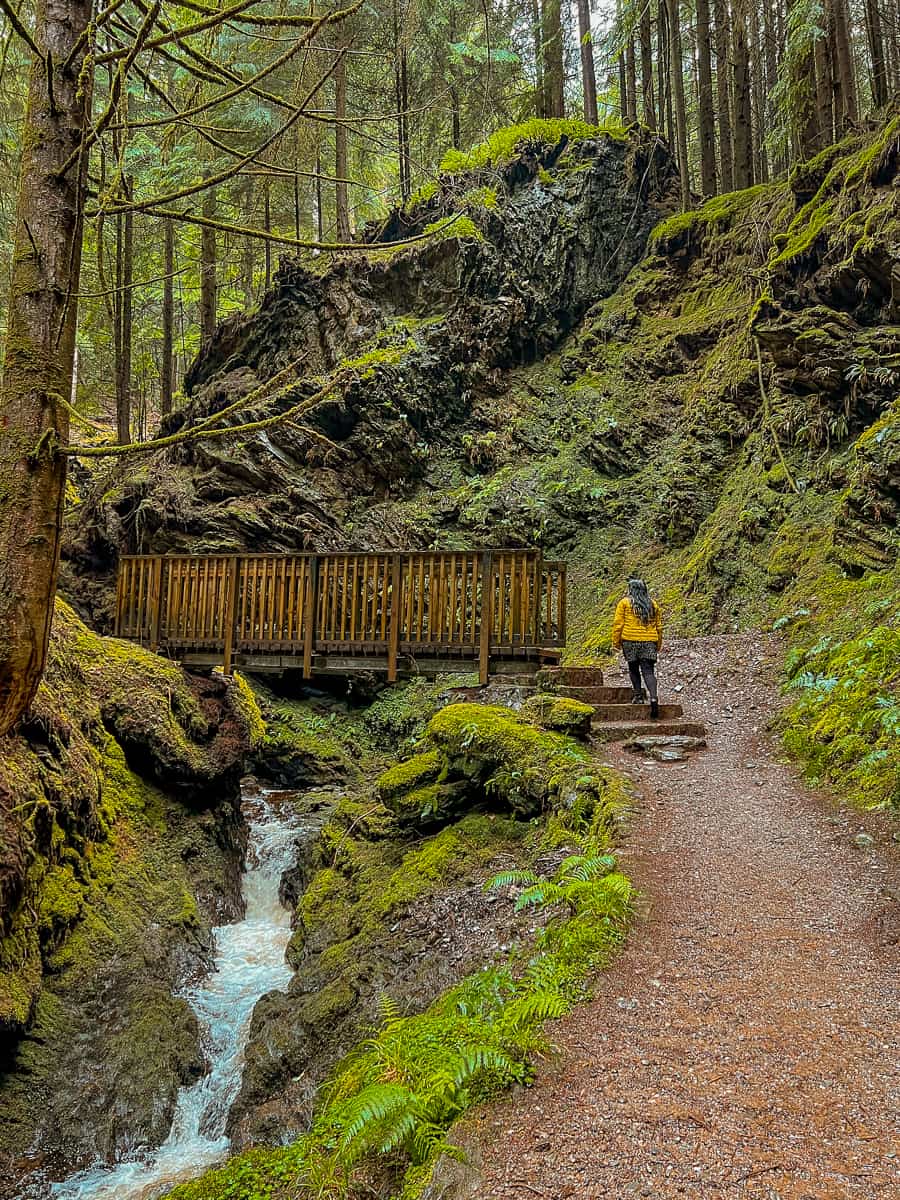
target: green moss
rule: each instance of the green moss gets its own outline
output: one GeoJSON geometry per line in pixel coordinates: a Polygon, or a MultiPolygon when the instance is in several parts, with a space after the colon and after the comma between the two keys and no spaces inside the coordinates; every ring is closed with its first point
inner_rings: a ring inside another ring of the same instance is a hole
{"type": "Polygon", "coordinates": [[[737,217],[743,215],[760,201],[770,199],[772,194],[771,185],[759,185],[755,187],[716,196],[697,209],[676,214],[660,222],[651,233],[648,246],[651,253],[665,253],[672,244],[680,241],[687,235],[702,237],[712,230],[730,227],[737,217]]]}
{"type": "Polygon", "coordinates": [[[497,189],[493,187],[485,186],[471,189],[465,192],[461,198],[460,203],[462,207],[472,209],[482,209],[490,211],[497,208],[499,201],[497,189]]]}
{"type": "Polygon", "coordinates": [[[570,698],[544,694],[528,698],[521,710],[523,717],[545,729],[575,735],[584,735],[589,729],[594,713],[594,707],[570,698]]]}
{"type": "Polygon", "coordinates": [[[788,230],[779,252],[771,257],[768,265],[770,269],[789,263],[801,258],[814,247],[818,239],[826,233],[836,214],[836,201],[823,201],[817,196],[800,211],[788,230]]]}
{"type": "Polygon", "coordinates": [[[517,154],[527,149],[556,146],[564,135],[572,141],[582,141],[602,135],[624,141],[627,136],[624,126],[616,120],[598,127],[579,120],[567,119],[532,119],[520,125],[500,129],[485,141],[469,151],[449,150],[443,158],[440,169],[442,174],[457,174],[489,166],[496,168],[511,162],[517,154]]]}
{"type": "Polygon", "coordinates": [[[235,691],[233,702],[236,709],[241,715],[248,731],[249,741],[251,750],[258,749],[265,741],[267,730],[255,693],[244,677],[236,671],[233,678],[233,684],[235,691]]]}
{"type": "Polygon", "coordinates": [[[399,906],[410,903],[451,883],[471,878],[472,874],[495,859],[502,845],[521,841],[527,831],[525,826],[513,820],[477,814],[468,816],[429,839],[419,848],[412,850],[386,881],[383,890],[376,900],[376,909],[381,917],[386,917],[399,906]]]}
{"type": "Polygon", "coordinates": [[[382,801],[388,803],[402,794],[416,789],[426,783],[434,783],[444,771],[444,762],[438,751],[431,751],[415,756],[404,762],[398,763],[392,767],[379,778],[377,788],[382,801]]]}

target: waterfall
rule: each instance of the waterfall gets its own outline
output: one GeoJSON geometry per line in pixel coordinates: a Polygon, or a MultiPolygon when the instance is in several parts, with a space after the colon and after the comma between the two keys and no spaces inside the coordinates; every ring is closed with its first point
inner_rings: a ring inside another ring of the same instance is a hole
{"type": "Polygon", "coordinates": [[[229,1143],[225,1130],[229,1110],[238,1093],[251,1017],[255,1003],[263,994],[285,988],[292,975],[284,956],[291,932],[289,912],[279,901],[280,878],[295,860],[299,827],[289,808],[274,801],[272,792],[244,795],[244,809],[249,825],[248,868],[243,878],[242,892],[246,908],[243,920],[215,928],[215,960],[212,972],[184,994],[199,1020],[210,1070],[196,1082],[179,1090],[172,1126],[167,1140],[157,1149],[108,1167],[95,1167],[79,1173],[52,1187],[53,1200],[150,1200],[177,1183],[195,1177],[227,1155],[229,1143]]]}

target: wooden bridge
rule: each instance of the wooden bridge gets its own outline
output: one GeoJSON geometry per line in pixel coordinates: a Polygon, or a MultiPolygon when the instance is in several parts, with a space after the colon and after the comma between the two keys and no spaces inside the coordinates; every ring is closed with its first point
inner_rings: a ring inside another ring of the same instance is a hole
{"type": "Polygon", "coordinates": [[[126,556],[119,563],[115,634],[181,660],[186,666],[222,666],[229,675],[235,665],[249,671],[302,669],[306,679],[317,673],[386,670],[389,681],[401,674],[427,674],[478,668],[482,683],[496,670],[512,670],[543,661],[556,661],[565,642],[566,572],[564,563],[544,562],[539,551],[498,550],[481,552],[326,554],[219,556],[126,556]]]}

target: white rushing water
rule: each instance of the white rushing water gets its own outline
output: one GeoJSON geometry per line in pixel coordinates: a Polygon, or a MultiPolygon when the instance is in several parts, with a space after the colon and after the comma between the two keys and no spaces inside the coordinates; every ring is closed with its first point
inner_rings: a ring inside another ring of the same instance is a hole
{"type": "Polygon", "coordinates": [[[284,871],[292,865],[298,830],[287,809],[264,792],[244,799],[249,829],[248,866],[241,888],[247,909],[243,920],[215,928],[215,963],[213,971],[184,995],[200,1021],[210,1072],[179,1091],[171,1132],[162,1147],[133,1160],[123,1161],[112,1168],[100,1167],[78,1173],[52,1188],[53,1200],[149,1200],[176,1183],[194,1177],[226,1156],[229,1143],[225,1131],[228,1112],[240,1088],[245,1049],[253,1007],[263,994],[286,987],[292,973],[284,958],[290,935],[290,913],[279,901],[279,884],[284,871]]]}

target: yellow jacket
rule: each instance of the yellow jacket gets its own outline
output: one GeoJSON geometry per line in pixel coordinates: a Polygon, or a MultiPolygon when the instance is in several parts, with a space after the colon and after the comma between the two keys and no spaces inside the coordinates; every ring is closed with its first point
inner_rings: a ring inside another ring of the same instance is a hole
{"type": "Polygon", "coordinates": [[[625,597],[618,603],[613,624],[612,641],[614,647],[619,650],[623,641],[651,641],[656,643],[658,650],[662,645],[662,633],[661,612],[658,604],[653,601],[653,615],[649,624],[643,624],[636,614],[629,598],[625,597]]]}

